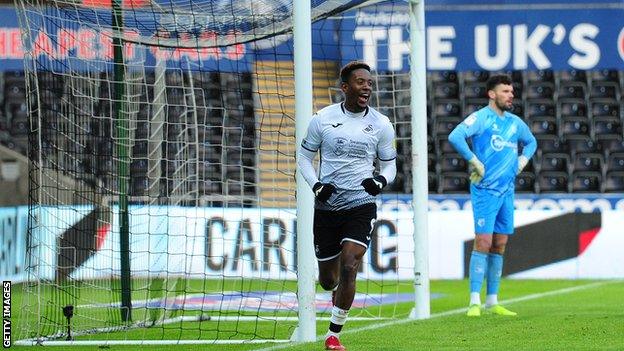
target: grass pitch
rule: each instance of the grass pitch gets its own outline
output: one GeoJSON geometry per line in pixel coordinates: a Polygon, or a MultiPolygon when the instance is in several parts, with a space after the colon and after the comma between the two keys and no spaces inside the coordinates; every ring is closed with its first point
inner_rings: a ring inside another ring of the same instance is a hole
{"type": "MultiPolygon", "coordinates": [[[[418,321],[406,320],[411,308],[410,302],[364,310],[353,310],[349,316],[393,316],[391,319],[373,319],[365,321],[348,321],[341,335],[341,340],[349,351],[406,350],[613,350],[624,350],[624,281],[540,280],[507,280],[502,281],[500,299],[508,308],[519,313],[518,317],[504,317],[486,314],[478,318],[469,318],[464,315],[468,299],[468,281],[431,281],[431,292],[439,297],[431,301],[431,319],[418,321]]],[[[185,339],[247,337],[264,334],[287,339],[297,322],[264,323],[238,322],[212,322],[182,322],[164,326],[82,336],[76,339],[99,340],[133,339],[137,340],[156,339],[185,339]]],[[[205,351],[220,350],[323,350],[322,341],[312,343],[292,344],[164,345],[104,346],[106,350],[200,350],[205,351]]],[[[17,328],[24,322],[32,322],[22,317],[20,305],[22,298],[20,286],[16,284],[13,288],[13,341],[17,339],[17,328]]],[[[317,334],[320,338],[326,332],[328,321],[318,321],[317,334]]],[[[70,346],[70,350],[102,350],[101,346],[70,346]]],[[[410,291],[407,284],[396,289],[398,291],[410,291]]],[[[30,347],[12,346],[16,349],[30,349],[30,347]]],[[[58,349],[62,348],[51,346],[47,348],[58,349]]]]}

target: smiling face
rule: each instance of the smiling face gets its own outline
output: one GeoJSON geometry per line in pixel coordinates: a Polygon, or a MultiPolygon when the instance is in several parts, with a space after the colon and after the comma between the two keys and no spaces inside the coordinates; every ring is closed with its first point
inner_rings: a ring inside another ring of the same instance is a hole
{"type": "Polygon", "coordinates": [[[512,85],[504,84],[498,84],[492,89],[488,91],[488,96],[490,100],[490,107],[501,114],[505,111],[510,111],[513,107],[513,97],[514,99],[513,87],[512,85]]]}
{"type": "Polygon", "coordinates": [[[363,68],[352,71],[347,82],[342,82],[341,88],[345,95],[345,107],[351,112],[359,113],[365,110],[368,104],[372,91],[372,86],[373,82],[369,71],[363,68]]]}

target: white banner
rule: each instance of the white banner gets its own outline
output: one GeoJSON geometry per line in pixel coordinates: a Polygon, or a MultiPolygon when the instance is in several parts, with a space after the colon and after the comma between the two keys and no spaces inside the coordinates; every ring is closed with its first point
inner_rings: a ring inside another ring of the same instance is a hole
{"type": "MultiPolygon", "coordinates": [[[[130,208],[131,267],[133,277],[162,276],[184,276],[207,279],[227,277],[239,277],[269,279],[296,279],[295,211],[284,209],[157,207],[134,207],[130,208]]],[[[511,277],[524,278],[624,278],[624,216],[621,211],[605,211],[600,214],[601,226],[594,238],[577,256],[516,273],[511,277]]],[[[372,240],[359,275],[359,279],[394,280],[411,280],[413,275],[413,226],[411,212],[381,210],[379,214],[372,240]]],[[[431,279],[460,279],[464,277],[464,243],[474,238],[471,211],[429,211],[429,267],[431,279]]],[[[32,252],[37,256],[31,261],[40,263],[34,271],[41,278],[53,279],[56,267],[58,237],[68,228],[89,212],[90,208],[83,207],[75,209],[46,209],[39,219],[41,225],[38,231],[33,232],[32,242],[37,250],[32,252]]],[[[72,270],[71,277],[78,279],[89,279],[118,275],[120,267],[118,217],[115,213],[111,230],[98,239],[98,249],[79,266],[72,270]]],[[[563,211],[539,211],[517,210],[515,214],[516,228],[567,213],[563,211]]],[[[18,226],[19,230],[11,236],[15,242],[25,242],[26,226],[18,226]]],[[[557,247],[558,243],[546,240],[535,244],[557,247]]],[[[21,272],[14,272],[13,280],[21,280],[25,278],[21,272]]],[[[315,260],[314,253],[306,253],[310,260],[315,260]]],[[[24,256],[14,255],[15,260],[23,261],[24,256]]],[[[10,267],[20,267],[18,261],[10,267]]]]}

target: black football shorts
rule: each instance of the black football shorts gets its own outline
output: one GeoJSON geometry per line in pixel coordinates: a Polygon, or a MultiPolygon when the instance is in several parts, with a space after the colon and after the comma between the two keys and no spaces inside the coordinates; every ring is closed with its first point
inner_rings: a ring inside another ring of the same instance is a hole
{"type": "Polygon", "coordinates": [[[371,203],[344,210],[332,211],[315,209],[313,230],[315,251],[316,256],[319,261],[325,261],[330,260],[338,256],[342,249],[342,243],[345,241],[351,241],[368,248],[371,239],[371,235],[377,216],[377,208],[375,203],[371,203]]]}

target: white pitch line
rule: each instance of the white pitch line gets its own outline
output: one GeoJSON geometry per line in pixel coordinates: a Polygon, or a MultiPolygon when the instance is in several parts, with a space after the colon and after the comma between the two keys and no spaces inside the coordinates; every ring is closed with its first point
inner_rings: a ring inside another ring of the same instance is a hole
{"type": "MultiPolygon", "coordinates": [[[[546,297],[554,295],[559,295],[609,284],[620,282],[622,280],[615,280],[611,281],[605,281],[590,283],[583,285],[555,290],[541,293],[537,293],[501,301],[500,304],[509,304],[546,297]]],[[[342,332],[340,335],[356,333],[364,331],[373,330],[391,326],[399,325],[407,323],[420,321],[416,319],[399,319],[377,324],[370,325],[354,329],[348,329],[342,332]]],[[[456,309],[433,314],[428,318],[431,319],[453,315],[465,312],[468,308],[465,307],[456,309]]],[[[253,351],[269,351],[278,350],[305,344],[306,343],[294,343],[282,344],[266,348],[257,349],[253,351]]],[[[316,342],[323,340],[324,336],[323,335],[317,337],[316,342]]],[[[424,321],[428,319],[423,319],[421,321],[424,321]]]]}

